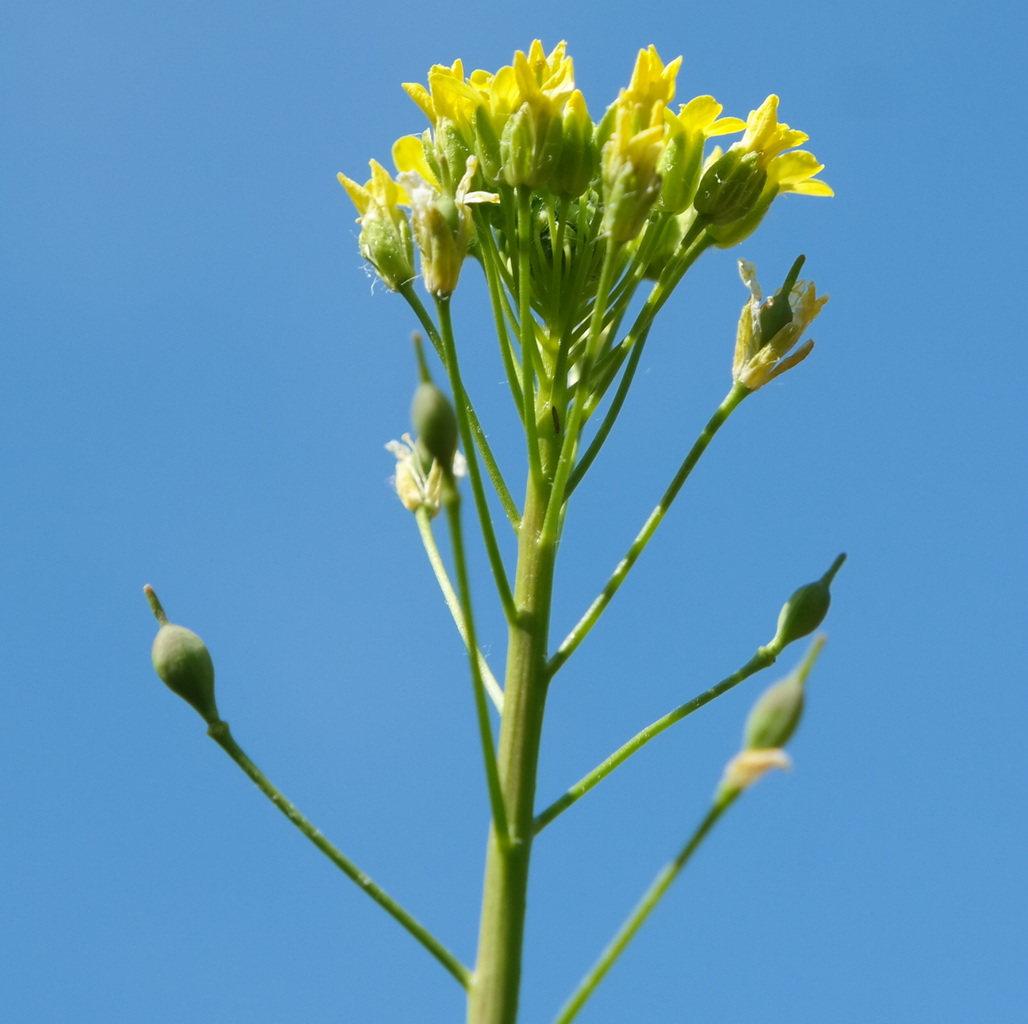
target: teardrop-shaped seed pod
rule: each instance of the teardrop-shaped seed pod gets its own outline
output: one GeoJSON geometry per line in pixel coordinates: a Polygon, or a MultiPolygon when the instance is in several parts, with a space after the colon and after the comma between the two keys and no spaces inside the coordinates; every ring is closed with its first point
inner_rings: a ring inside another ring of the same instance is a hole
{"type": "Polygon", "coordinates": [[[171,690],[187,702],[210,724],[220,721],[214,693],[214,667],[208,648],[197,634],[183,626],[167,623],[160,627],[152,647],[152,663],[159,677],[171,690]]]}
{"type": "Polygon", "coordinates": [[[458,429],[455,413],[445,394],[431,381],[423,381],[416,389],[411,408],[411,420],[419,440],[447,474],[452,472],[453,459],[457,449],[458,429]]]}
{"type": "Polygon", "coordinates": [[[817,581],[798,588],[780,610],[775,637],[768,646],[779,651],[796,640],[808,635],[820,626],[828,612],[831,600],[830,587],[832,580],[846,558],[846,554],[840,554],[826,573],[817,581]]]}
{"type": "Polygon", "coordinates": [[[765,690],[753,706],[747,718],[744,729],[744,749],[761,750],[784,747],[795,731],[801,719],[805,700],[805,690],[804,679],[797,673],[793,673],[765,690]]]}

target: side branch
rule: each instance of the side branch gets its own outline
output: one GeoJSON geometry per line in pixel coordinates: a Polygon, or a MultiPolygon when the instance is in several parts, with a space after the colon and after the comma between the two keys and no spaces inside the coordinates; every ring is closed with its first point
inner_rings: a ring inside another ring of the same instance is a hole
{"type": "Polygon", "coordinates": [[[761,647],[744,666],[709,689],[673,710],[643,729],[569,789],[557,800],[539,814],[535,820],[535,830],[537,834],[565,810],[577,801],[637,751],[662,732],[757,672],[767,668],[776,661],[777,653],[771,646],[761,647]]]}
{"type": "Polygon", "coordinates": [[[693,445],[672,481],[606,584],[580,620],[571,631],[550,660],[548,667],[551,676],[557,672],[588,634],[619,588],[652,537],[683,485],[716,433],[750,391],[736,383],[719,406],[693,445]]]}
{"type": "Polygon", "coordinates": [[[232,759],[271,801],[281,813],[334,864],[363,891],[413,935],[458,981],[466,989],[470,988],[471,972],[421,924],[327,840],[270,782],[248,757],[235,741],[226,722],[219,721],[209,725],[208,734],[232,759]]]}

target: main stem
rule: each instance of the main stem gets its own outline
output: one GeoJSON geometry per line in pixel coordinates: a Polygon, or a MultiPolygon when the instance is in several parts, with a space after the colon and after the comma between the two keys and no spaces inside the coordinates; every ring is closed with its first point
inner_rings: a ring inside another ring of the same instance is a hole
{"type": "Polygon", "coordinates": [[[546,669],[549,620],[556,542],[543,528],[551,486],[544,456],[542,477],[530,473],[521,524],[514,598],[516,613],[510,624],[504,704],[497,759],[509,831],[509,844],[501,844],[494,829],[489,834],[477,960],[468,998],[468,1024],[515,1024],[517,1016],[530,855],[534,832],[533,814],[537,767],[548,678],[546,669]]]}

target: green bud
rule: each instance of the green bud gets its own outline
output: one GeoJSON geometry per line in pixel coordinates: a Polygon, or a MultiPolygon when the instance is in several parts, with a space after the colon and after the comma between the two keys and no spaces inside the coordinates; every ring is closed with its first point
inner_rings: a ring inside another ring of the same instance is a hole
{"type": "Polygon", "coordinates": [[[499,139],[489,115],[485,107],[477,107],[473,116],[476,151],[481,172],[487,182],[494,183],[499,180],[502,160],[499,139]]]}
{"type": "Polygon", "coordinates": [[[380,277],[390,289],[396,291],[414,279],[414,242],[409,222],[405,216],[392,219],[380,212],[376,211],[363,216],[359,244],[361,253],[374,267],[380,277]]]}
{"type": "Polygon", "coordinates": [[[597,153],[593,145],[593,124],[586,111],[584,103],[579,94],[571,99],[565,108],[562,123],[562,144],[550,184],[555,193],[565,198],[576,198],[585,192],[597,171],[597,153]]]}
{"type": "Polygon", "coordinates": [[[443,184],[445,191],[452,191],[463,174],[467,158],[471,152],[467,142],[457,126],[447,118],[441,118],[436,127],[435,138],[435,150],[441,175],[439,179],[443,184]]]}
{"type": "Polygon", "coordinates": [[[778,618],[776,634],[768,646],[779,651],[789,644],[813,632],[823,621],[829,609],[831,597],[830,585],[847,556],[841,553],[829,569],[818,581],[803,586],[796,590],[782,608],[778,618]]]}
{"type": "Polygon", "coordinates": [[[193,707],[210,726],[220,720],[214,693],[214,667],[209,651],[199,636],[187,628],[169,623],[152,587],[148,585],[143,590],[160,625],[152,647],[152,663],[159,677],[170,689],[193,707]]]}
{"type": "Polygon", "coordinates": [[[420,441],[445,472],[451,472],[454,458],[457,448],[458,430],[456,417],[453,408],[443,392],[432,381],[422,381],[417,388],[411,405],[411,418],[413,427],[420,441]]]}
{"type": "Polygon", "coordinates": [[[695,197],[702,167],[703,148],[683,132],[677,132],[670,135],[657,166],[662,182],[660,203],[663,209],[675,214],[680,214],[689,208],[695,197]]]}
{"type": "Polygon", "coordinates": [[[527,182],[533,169],[534,145],[533,129],[530,107],[525,103],[508,118],[501,133],[500,144],[503,180],[509,185],[516,186],[527,182]]]}
{"type": "Polygon", "coordinates": [[[795,731],[802,716],[805,696],[805,684],[794,674],[790,675],[765,690],[750,711],[745,724],[743,745],[745,749],[768,749],[784,747],[795,731]]]}
{"type": "Polygon", "coordinates": [[[824,643],[824,638],[820,637],[814,642],[803,661],[786,677],[765,690],[752,707],[745,724],[743,746],[747,750],[766,750],[784,747],[795,732],[802,717],[805,700],[805,685],[807,677],[824,643]]]}
{"type": "Polygon", "coordinates": [[[460,214],[456,201],[450,196],[443,194],[436,199],[436,208],[443,220],[447,228],[455,235],[458,233],[461,227],[460,214]]]}
{"type": "Polygon", "coordinates": [[[742,218],[751,211],[760,198],[768,175],[758,164],[757,154],[730,149],[711,164],[701,178],[694,201],[694,207],[701,214],[707,216],[713,225],[726,225],[742,218]]]}

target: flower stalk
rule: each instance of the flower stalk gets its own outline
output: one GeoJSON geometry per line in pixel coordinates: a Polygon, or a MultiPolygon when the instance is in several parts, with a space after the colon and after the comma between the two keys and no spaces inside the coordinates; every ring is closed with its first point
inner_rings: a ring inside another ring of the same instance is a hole
{"type": "MultiPolygon", "coordinates": [[[[748,239],[781,194],[831,196],[814,154],[798,148],[808,137],[778,120],[779,98],[771,94],[745,118],[723,117],[720,103],[704,94],[673,107],[681,58],[664,63],[653,46],[640,50],[627,86],[596,120],[575,84],[573,63],[563,42],[547,53],[538,39],[506,67],[467,74],[461,61],[432,67],[425,82],[403,86],[429,123],[428,131],[401,136],[391,148],[395,172],[372,159],[367,183],[338,175],[358,214],[360,252],[390,291],[406,300],[441,366],[438,385],[416,335],[419,382],[411,409],[412,431],[385,445],[396,459],[394,484],[401,506],[414,515],[425,553],[465,648],[490,810],[476,959],[470,970],[334,847],[274,788],[236,744],[214,703],[213,662],[198,635],[168,622],[151,587],[146,593],[161,625],[152,660],[160,677],[207,720],[210,735],[309,840],[400,923],[467,989],[467,1024],[517,1024],[532,852],[535,836],[652,739],[775,661],[786,646],[817,628],[828,610],[830,586],[845,556],[785,602],[774,637],[734,673],[647,726],[540,812],[534,803],[548,689],[599,622],[714,439],[743,400],[803,361],[814,347],[805,333],[828,299],[798,275],[805,259],[798,257],[779,287],[766,299],[751,263],[738,261],[748,295],[736,328],[734,355],[725,343],[727,390],[598,594],[554,651],[549,645],[558,550],[571,505],[622,418],[657,317],[702,255],[748,239]],[[492,410],[473,404],[462,375],[452,308],[476,263],[483,272],[499,349],[499,364],[524,435],[524,467],[502,467],[488,438],[492,410]],[[502,688],[478,645],[475,623],[484,588],[472,584],[462,513],[462,479],[466,476],[492,584],[494,611],[504,615],[508,641],[502,688]],[[450,567],[436,544],[432,520],[443,513],[450,533],[450,567]],[[502,544],[494,515],[500,510],[516,537],[516,561],[502,544]],[[506,481],[525,480],[520,509],[506,481]],[[710,139],[735,135],[736,141],[710,147],[710,139]]],[[[821,641],[799,670],[757,703],[742,751],[731,760],[709,811],[672,861],[664,867],[555,1019],[570,1024],[728,806],[768,769],[789,764],[783,749],[803,710],[803,687],[821,641]]],[[[696,343],[679,329],[680,344],[696,343]]]]}

